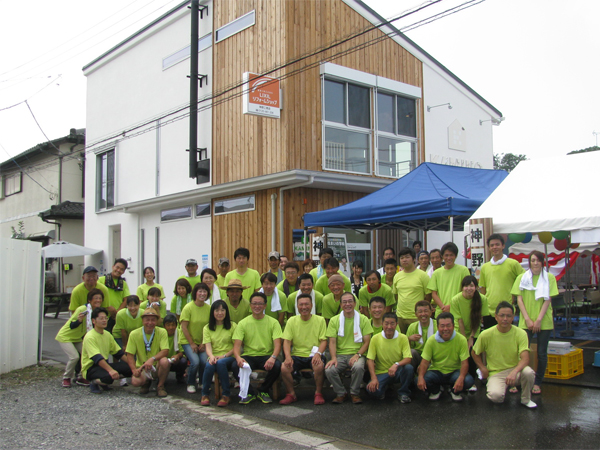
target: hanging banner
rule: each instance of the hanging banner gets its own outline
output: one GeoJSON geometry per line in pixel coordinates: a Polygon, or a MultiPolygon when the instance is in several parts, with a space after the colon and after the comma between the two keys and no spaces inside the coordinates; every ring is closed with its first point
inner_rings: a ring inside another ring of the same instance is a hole
{"type": "Polygon", "coordinates": [[[280,118],[280,83],[279,79],[263,76],[249,72],[244,72],[243,77],[244,84],[243,91],[243,114],[249,114],[258,115],[275,118],[280,118]]]}

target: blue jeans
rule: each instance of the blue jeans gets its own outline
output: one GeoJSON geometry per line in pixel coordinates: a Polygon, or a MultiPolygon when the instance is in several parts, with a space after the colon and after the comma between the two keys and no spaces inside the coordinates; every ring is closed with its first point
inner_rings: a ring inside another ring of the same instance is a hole
{"type": "Polygon", "coordinates": [[[183,344],[182,346],[185,354],[187,358],[190,363],[188,370],[187,385],[196,385],[196,378],[199,377],[202,381],[204,368],[207,360],[207,356],[206,352],[198,353],[194,352],[189,344],[183,344]]]}
{"type": "MultiPolygon", "coordinates": [[[[440,390],[440,385],[449,385],[452,390],[456,381],[460,375],[460,370],[445,374],[436,370],[428,370],[424,376],[428,392],[431,394],[437,394],[440,390]]],[[[473,386],[474,380],[471,375],[467,374],[464,380],[463,386],[463,390],[459,392],[453,392],[456,394],[467,390],[473,386]]]]}
{"type": "Polygon", "coordinates": [[[379,389],[373,393],[369,392],[369,393],[377,398],[382,398],[385,396],[386,388],[388,383],[400,383],[400,387],[397,392],[398,395],[403,395],[410,396],[411,392],[409,388],[414,378],[414,370],[412,364],[409,364],[399,367],[394,377],[390,377],[388,372],[376,375],[379,383],[379,389]]]}
{"type": "MultiPolygon", "coordinates": [[[[552,330],[540,330],[540,332],[536,333],[537,339],[537,355],[538,361],[534,384],[540,386],[544,378],[547,365],[548,355],[548,345],[551,335],[552,330]]],[[[524,330],[527,332],[529,345],[531,345],[531,341],[533,336],[533,332],[528,329],[524,330]]]]}
{"type": "Polygon", "coordinates": [[[231,356],[217,360],[216,364],[213,365],[207,362],[204,368],[202,393],[203,396],[209,396],[210,389],[213,376],[216,370],[222,389],[222,396],[230,397],[230,384],[228,371],[232,371],[236,374],[237,363],[234,357],[231,356]]]}

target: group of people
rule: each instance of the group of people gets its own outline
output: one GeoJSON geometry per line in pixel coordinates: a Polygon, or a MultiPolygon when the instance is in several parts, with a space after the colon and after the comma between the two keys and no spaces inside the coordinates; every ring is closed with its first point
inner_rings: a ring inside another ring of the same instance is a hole
{"type": "Polygon", "coordinates": [[[397,399],[402,403],[410,403],[414,388],[426,392],[431,401],[439,399],[445,385],[454,402],[463,400],[462,393],[476,390],[475,379],[487,379],[487,397],[495,402],[503,402],[507,388],[514,392],[521,385],[521,403],[529,408],[537,407],[530,395],[539,395],[546,366],[548,342],[553,325],[550,297],[557,294],[556,279],[544,269],[544,255],[537,251],[530,254],[528,271],[504,254],[504,238],[495,233],[486,240],[493,259],[482,267],[479,282],[466,267],[455,263],[459,250],[451,241],[438,250],[422,251],[420,241],[413,248],[385,249],[383,268],[362,274],[363,264],[355,260],[351,280],[340,271],[340,264],[329,247],[320,250],[318,265],[284,261],[278,252],[268,253],[269,272],[262,274],[249,267],[250,252],[245,247],[235,250],[233,269],[228,258],[220,258],[217,271],[206,267],[199,275],[197,261],[189,258],[185,265],[186,273],[177,280],[168,309],[163,288],[154,281],[154,269],[144,268],[145,283],[132,296],[122,275],[127,268],[127,260],[117,258],[110,274],[99,278],[95,267],[85,267],[81,283],[72,292],[70,309],[73,314],[55,337],[69,358],[63,377],[63,387],[70,387],[73,379],[99,394],[116,380],[141,387],[141,393],[147,393],[155,379],[158,396],[166,397],[165,383],[171,370],[191,395],[201,386],[201,405],[211,405],[210,394],[213,378],[218,379],[220,388],[214,395],[218,406],[228,406],[231,396],[230,372],[240,384],[240,404],[247,404],[256,399],[271,404],[270,390],[281,375],[287,393],[278,403],[285,405],[298,401],[295,388],[304,375],[315,377],[314,405],[324,404],[323,385],[326,377],[335,395],[332,403],[362,403],[361,386],[374,398],[383,399],[389,386],[397,384],[397,399]],[[529,366],[529,345],[534,334],[537,338],[538,364],[536,373],[529,366]],[[255,389],[248,374],[257,370],[265,372],[264,381],[255,389]],[[513,325],[516,304],[520,310],[518,326],[513,325]],[[351,379],[348,390],[343,382],[347,371],[351,379]]]}

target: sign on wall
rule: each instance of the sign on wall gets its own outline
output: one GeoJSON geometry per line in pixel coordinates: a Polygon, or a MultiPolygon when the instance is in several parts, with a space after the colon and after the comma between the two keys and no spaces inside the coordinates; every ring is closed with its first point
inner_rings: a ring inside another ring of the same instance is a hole
{"type": "Polygon", "coordinates": [[[246,71],[243,75],[244,84],[243,103],[243,114],[249,114],[258,115],[275,118],[280,118],[280,81],[275,78],[263,76],[246,71]]]}

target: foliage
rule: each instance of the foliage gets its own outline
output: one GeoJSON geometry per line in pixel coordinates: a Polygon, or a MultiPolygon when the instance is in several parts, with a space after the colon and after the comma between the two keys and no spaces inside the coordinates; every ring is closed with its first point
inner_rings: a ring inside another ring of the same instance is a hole
{"type": "Polygon", "coordinates": [[[24,239],[25,237],[25,230],[24,221],[19,221],[16,228],[12,225],[11,228],[12,233],[11,238],[16,239],[24,239]]]}
{"type": "Polygon", "coordinates": [[[493,160],[495,170],[505,170],[510,173],[518,164],[518,163],[527,159],[526,155],[520,154],[507,153],[505,154],[493,154],[494,162],[493,160]]]}
{"type": "Polygon", "coordinates": [[[579,150],[575,150],[568,153],[568,155],[574,154],[581,153],[591,152],[600,150],[600,147],[596,146],[592,146],[584,149],[579,150]]]}

